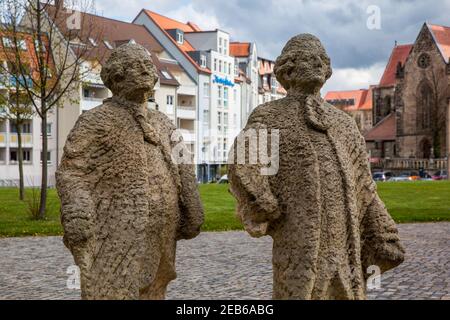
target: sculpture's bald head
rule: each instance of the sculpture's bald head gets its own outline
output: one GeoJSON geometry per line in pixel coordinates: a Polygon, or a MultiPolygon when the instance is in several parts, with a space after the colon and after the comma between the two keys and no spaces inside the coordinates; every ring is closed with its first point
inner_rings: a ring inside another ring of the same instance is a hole
{"type": "Polygon", "coordinates": [[[318,38],[310,34],[300,34],[290,39],[283,49],[281,54],[276,61],[274,71],[278,81],[282,84],[285,89],[293,91],[303,91],[306,93],[314,93],[318,92],[326,81],[330,78],[332,73],[330,60],[323,46],[318,38]]]}
{"type": "Polygon", "coordinates": [[[152,93],[152,91],[158,79],[156,68],[154,66],[149,51],[142,46],[137,44],[125,44],[113,50],[110,56],[103,67],[101,73],[101,77],[103,82],[112,92],[114,96],[121,96],[131,100],[135,100],[144,102],[152,93]]]}

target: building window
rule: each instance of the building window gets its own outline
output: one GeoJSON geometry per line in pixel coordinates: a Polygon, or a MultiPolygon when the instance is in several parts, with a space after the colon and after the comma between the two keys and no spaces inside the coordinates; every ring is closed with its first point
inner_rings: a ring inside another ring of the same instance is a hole
{"type": "Polygon", "coordinates": [[[229,63],[228,66],[228,74],[231,75],[232,69],[231,63],[229,63]]]}
{"type": "Polygon", "coordinates": [[[201,55],[200,58],[200,64],[202,68],[206,68],[206,66],[207,62],[206,57],[205,55],[201,55]]]}
{"type": "Polygon", "coordinates": [[[227,73],[227,64],[228,63],[224,62],[224,73],[227,73]]]}
{"type": "Polygon", "coordinates": [[[24,39],[20,39],[18,42],[18,46],[21,50],[26,51],[27,49],[27,45],[25,40],[24,39]]]}
{"type": "Polygon", "coordinates": [[[16,150],[11,150],[10,153],[10,162],[17,162],[18,160],[18,154],[16,150]]]}
{"type": "Polygon", "coordinates": [[[166,79],[171,80],[172,78],[172,76],[166,71],[165,70],[161,71],[162,74],[166,79]]]}
{"type": "MultiPolygon", "coordinates": [[[[38,39],[35,39],[34,44],[36,51],[39,52],[40,48],[38,39]]],[[[43,52],[47,51],[46,50],[46,48],[43,42],[42,45],[43,52]]]]}
{"type": "Polygon", "coordinates": [[[426,81],[420,85],[418,94],[417,107],[416,113],[417,121],[417,127],[420,129],[426,129],[430,128],[431,122],[430,115],[430,111],[432,107],[432,102],[433,98],[432,93],[433,91],[430,85],[426,81]]]}
{"type": "Polygon", "coordinates": [[[223,105],[226,109],[228,106],[228,89],[229,88],[225,87],[223,89],[223,105]]]}
{"type": "Polygon", "coordinates": [[[222,53],[222,38],[219,37],[219,53],[222,53]]]}
{"type": "Polygon", "coordinates": [[[267,75],[264,75],[263,78],[263,86],[268,86],[268,79],[267,75]]]}
{"type": "Polygon", "coordinates": [[[225,150],[225,152],[228,148],[227,142],[227,138],[224,138],[223,141],[223,150],[225,150]]]}
{"type": "Polygon", "coordinates": [[[90,42],[92,46],[96,47],[99,45],[97,43],[93,38],[89,37],[89,42],[90,42]]]}
{"type": "Polygon", "coordinates": [[[31,160],[31,151],[29,150],[23,150],[23,161],[28,162],[32,161],[31,160]]]}
{"type": "Polygon", "coordinates": [[[52,134],[52,123],[50,123],[46,125],[47,136],[51,136],[52,134]]]}
{"type": "Polygon", "coordinates": [[[237,89],[233,89],[233,100],[236,105],[237,103],[237,89]]]}
{"type": "MultiPolygon", "coordinates": [[[[47,163],[51,163],[51,153],[49,150],[47,153],[47,163]]],[[[43,153],[41,150],[41,156],[40,161],[42,162],[43,157],[43,153]]]]}
{"type": "Polygon", "coordinates": [[[210,89],[209,91],[210,88],[209,83],[204,83],[203,86],[203,93],[204,97],[209,97],[210,93],[210,89]]]}
{"type": "Polygon", "coordinates": [[[172,95],[167,95],[166,100],[166,104],[169,106],[173,106],[174,102],[174,96],[172,95]]]}
{"type": "Polygon", "coordinates": [[[220,112],[219,111],[217,115],[218,127],[218,131],[219,133],[222,132],[222,128],[221,124],[222,120],[222,113],[220,112]]]}
{"type": "Polygon", "coordinates": [[[209,110],[204,110],[203,113],[203,122],[205,126],[208,126],[209,122],[209,110]]]}
{"type": "Polygon", "coordinates": [[[224,55],[227,55],[228,50],[227,49],[228,46],[227,41],[228,40],[224,39],[223,51],[224,55]]]}
{"type": "Polygon", "coordinates": [[[235,77],[238,77],[239,75],[239,69],[237,64],[235,64],[234,67],[234,71],[235,77]]]}
{"type": "Polygon", "coordinates": [[[176,36],[177,40],[177,41],[179,44],[183,44],[184,42],[184,36],[182,31],[181,30],[177,30],[176,36]]]}
{"type": "Polygon", "coordinates": [[[222,106],[222,89],[223,87],[219,85],[218,88],[218,106],[222,106]]]}
{"type": "Polygon", "coordinates": [[[31,123],[25,123],[24,125],[23,123],[22,129],[22,133],[26,134],[30,134],[31,132],[31,123]]]}
{"type": "Polygon", "coordinates": [[[223,61],[219,60],[219,72],[222,72],[222,62],[223,61]]]}
{"type": "Polygon", "coordinates": [[[113,49],[113,47],[110,43],[109,41],[105,40],[103,41],[106,47],[111,50],[113,49]]]}
{"type": "Polygon", "coordinates": [[[11,48],[13,47],[13,43],[12,39],[7,37],[3,37],[2,39],[3,45],[4,47],[11,48]]]}

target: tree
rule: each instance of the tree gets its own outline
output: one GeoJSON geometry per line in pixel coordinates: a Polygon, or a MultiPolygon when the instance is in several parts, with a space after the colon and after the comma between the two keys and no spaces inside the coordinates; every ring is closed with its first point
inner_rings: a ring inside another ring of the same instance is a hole
{"type": "Polygon", "coordinates": [[[5,116],[9,119],[10,123],[13,122],[16,129],[18,147],[17,151],[19,175],[19,199],[23,201],[25,197],[24,192],[23,156],[22,139],[22,128],[26,120],[32,118],[33,112],[29,98],[22,91],[19,83],[13,80],[13,82],[7,75],[0,76],[0,85],[6,88],[6,95],[0,95],[0,105],[2,108],[5,116]]]}
{"type": "Polygon", "coordinates": [[[94,43],[100,39],[102,32],[96,28],[89,15],[84,14],[93,11],[94,6],[91,0],[72,1],[68,4],[61,0],[54,1],[46,0],[0,0],[1,17],[0,32],[4,39],[2,49],[4,58],[15,66],[15,73],[9,73],[21,87],[31,101],[35,112],[41,120],[42,152],[42,166],[39,213],[39,219],[45,219],[46,209],[48,181],[48,145],[47,124],[49,112],[69,101],[73,102],[79,100],[79,90],[82,79],[92,70],[84,65],[87,60],[101,60],[94,47],[94,43]]]}

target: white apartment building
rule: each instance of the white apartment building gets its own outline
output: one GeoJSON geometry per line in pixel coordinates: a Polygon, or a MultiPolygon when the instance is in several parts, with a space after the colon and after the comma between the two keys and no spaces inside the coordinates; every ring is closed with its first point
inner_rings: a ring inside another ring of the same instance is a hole
{"type": "Polygon", "coordinates": [[[235,59],[235,76],[237,80],[239,78],[241,95],[241,122],[240,124],[241,128],[245,127],[249,115],[259,104],[258,96],[259,70],[257,50],[256,43],[246,42],[230,42],[230,48],[231,54],[235,59]]]}
{"type": "MultiPolygon", "coordinates": [[[[195,151],[197,163],[197,175],[200,182],[208,182],[221,176],[221,168],[226,164],[228,152],[234,139],[240,128],[240,94],[239,89],[235,82],[235,73],[234,57],[230,55],[230,37],[227,32],[220,30],[202,31],[198,26],[191,22],[183,23],[158,14],[148,10],[142,10],[132,23],[145,26],[162,46],[169,55],[171,59],[176,60],[195,84],[197,89],[196,112],[195,124],[197,145],[195,151]]],[[[182,110],[178,104],[177,109],[182,110]]]]}
{"type": "MultiPolygon", "coordinates": [[[[13,116],[8,112],[7,105],[0,105],[0,186],[19,186],[18,147],[18,137],[17,133],[18,129],[13,116]]],[[[42,148],[41,127],[41,118],[35,113],[21,125],[23,167],[24,173],[24,182],[25,186],[36,186],[41,184],[41,152],[42,148]]],[[[48,149],[47,155],[49,172],[48,177],[48,185],[52,187],[55,183],[55,177],[54,173],[58,162],[57,135],[57,114],[54,112],[49,112],[47,119],[48,149]]],[[[15,90],[15,77],[4,74],[0,74],[2,81],[0,81],[0,95],[6,97],[10,94],[11,90],[15,90]]],[[[24,33],[23,46],[23,60],[28,62],[31,69],[33,61],[29,53],[34,52],[33,43],[30,36],[24,33]]],[[[12,66],[0,58],[3,67],[1,70],[11,70],[12,66]]],[[[5,45],[10,39],[6,36],[0,37],[1,45],[5,45]]],[[[31,78],[27,83],[30,88],[33,84],[31,78]]],[[[34,111],[34,107],[30,104],[30,108],[34,111]]]]}
{"type": "Polygon", "coordinates": [[[279,99],[285,97],[287,93],[285,89],[279,84],[273,71],[275,65],[275,61],[259,57],[258,58],[259,81],[258,90],[259,93],[258,98],[258,103],[261,104],[279,99]]]}

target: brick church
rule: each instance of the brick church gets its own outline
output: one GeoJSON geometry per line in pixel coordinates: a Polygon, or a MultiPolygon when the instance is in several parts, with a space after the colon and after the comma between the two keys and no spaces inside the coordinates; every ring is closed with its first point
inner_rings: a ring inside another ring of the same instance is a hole
{"type": "MultiPolygon", "coordinates": [[[[365,113],[365,118],[371,121],[370,128],[360,127],[366,139],[367,146],[373,161],[384,159],[443,159],[447,157],[450,132],[448,127],[450,88],[450,27],[437,26],[425,22],[414,44],[396,45],[393,50],[379,84],[372,87],[367,91],[372,93],[371,102],[372,108],[354,106],[353,114],[357,120],[365,113]]],[[[340,101],[332,98],[347,92],[329,92],[325,99],[335,105],[340,101]]]]}

